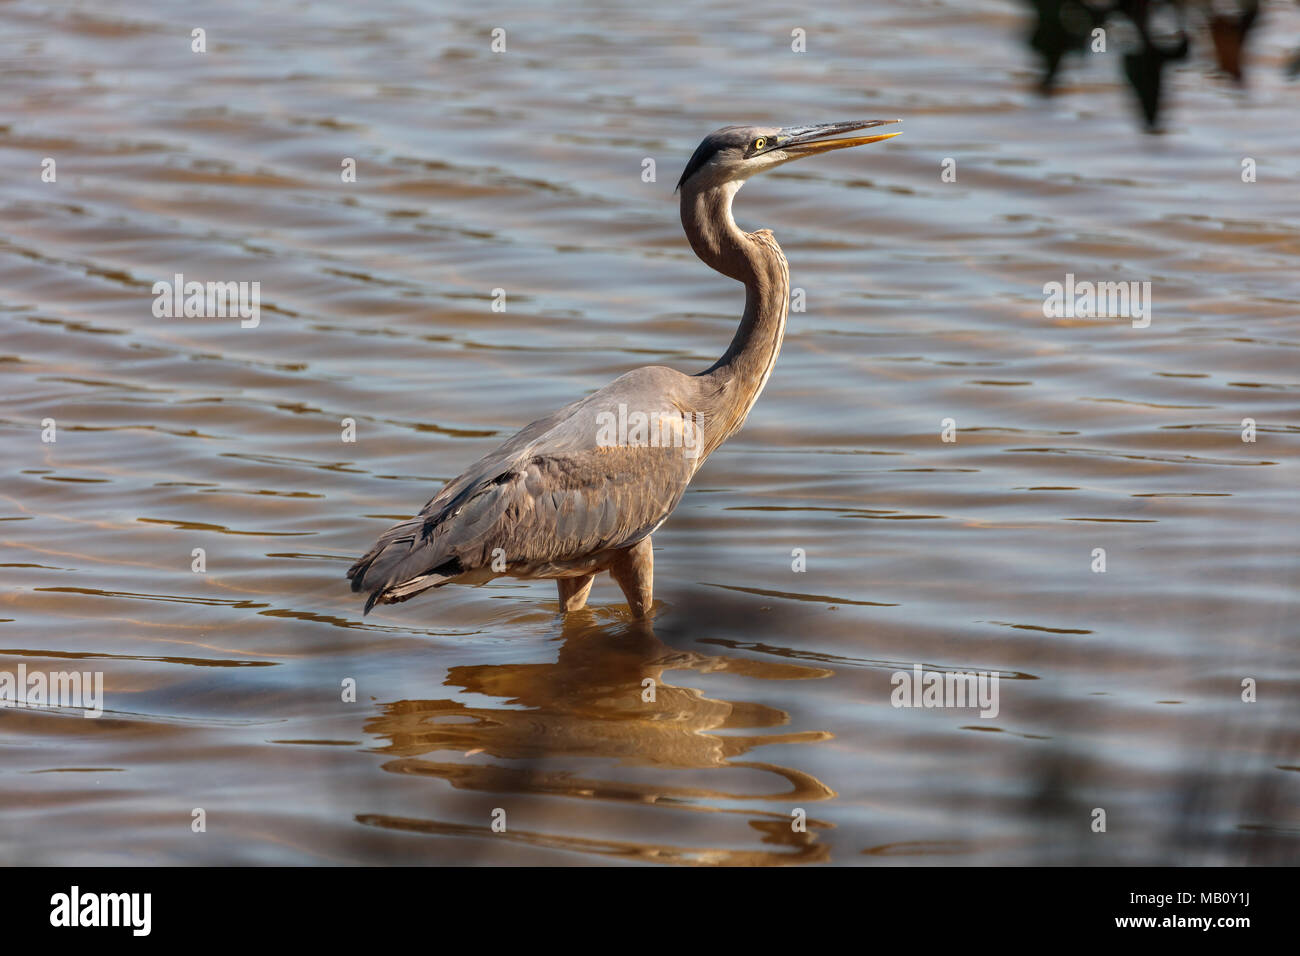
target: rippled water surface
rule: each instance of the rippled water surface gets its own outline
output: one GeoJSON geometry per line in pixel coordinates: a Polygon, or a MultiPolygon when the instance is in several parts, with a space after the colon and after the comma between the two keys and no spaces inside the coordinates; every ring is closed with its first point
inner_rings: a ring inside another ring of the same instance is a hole
{"type": "Polygon", "coordinates": [[[1300,7],[1268,3],[1246,94],[1213,79],[1196,56],[1172,73],[1167,134],[1140,134],[1112,55],[1074,65],[1061,97],[1036,101],[1020,6],[998,0],[893,0],[792,13],[787,5],[496,4],[63,3],[1,3],[0,348],[0,669],[103,671],[107,712],[97,721],[50,707],[0,710],[0,863],[1202,863],[1294,861],[1298,842],[1297,489],[1300,484],[1300,123],[1282,67],[1300,37],[1300,7]],[[616,586],[601,578],[589,611],[561,620],[549,581],[446,589],[363,616],[342,574],[378,533],[523,424],[642,364],[702,369],[724,349],[742,307],[741,287],[700,265],[683,238],[671,187],[700,137],[725,123],[787,124],[899,115],[907,132],[889,143],[805,161],[753,180],[736,200],[741,226],[774,228],[807,301],[747,428],[710,459],[656,540],[654,625],[633,624],[616,586]],[[999,715],[891,707],[891,674],[913,668],[1001,672],[999,715]],[[1152,282],[1152,322],[1044,317],[1042,287],[1065,277],[1152,282]],[[262,320],[153,317],[152,283],[174,276],[261,282],[262,320]],[[792,28],[808,30],[807,54],[790,52],[792,28]],[[208,53],[190,52],[192,28],[206,28],[208,53]],[[494,26],[507,29],[507,53],[489,51],[494,26]],[[1257,160],[1258,182],[1241,182],[1242,158],[1257,160]],[[343,158],[356,159],[357,183],[340,182],[343,158]],[[1107,811],[1107,833],[1091,833],[1094,807],[1107,811]]]}

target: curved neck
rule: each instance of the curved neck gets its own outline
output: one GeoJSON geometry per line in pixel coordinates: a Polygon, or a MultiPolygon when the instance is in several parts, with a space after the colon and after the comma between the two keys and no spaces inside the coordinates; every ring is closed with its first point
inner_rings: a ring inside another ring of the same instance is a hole
{"type": "Polygon", "coordinates": [[[784,335],[789,303],[789,274],[787,261],[769,229],[746,234],[737,227],[731,213],[732,199],[743,182],[733,181],[706,187],[683,186],[680,218],[692,247],[702,261],[717,271],[746,285],[745,313],[729,347],[714,365],[698,375],[712,380],[723,428],[712,430],[717,440],[710,450],[739,428],[763,389],[778,356],[784,335]]]}

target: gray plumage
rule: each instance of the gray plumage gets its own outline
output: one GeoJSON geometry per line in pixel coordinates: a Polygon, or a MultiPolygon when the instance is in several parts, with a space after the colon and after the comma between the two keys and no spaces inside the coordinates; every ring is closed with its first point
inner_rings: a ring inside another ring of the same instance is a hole
{"type": "Polygon", "coordinates": [[[710,135],[697,148],[679,182],[682,222],[693,248],[706,264],[746,285],[746,310],[730,347],[711,368],[692,376],[659,366],[636,368],[594,393],[532,423],[447,484],[414,517],[391,527],[347,573],[354,591],[369,591],[366,607],[405,600],[425,590],[451,582],[478,584],[499,576],[558,579],[563,611],[582,607],[595,574],[607,569],[623,589],[635,616],[646,614],[653,594],[650,536],[676,508],[697,468],[741,425],[765,384],[779,352],[788,310],[789,278],[785,257],[769,231],[742,233],[731,218],[731,199],[752,174],[806,155],[886,139],[895,133],[845,139],[826,139],[830,135],[877,126],[886,120],[788,128],[727,127],[710,135]]]}

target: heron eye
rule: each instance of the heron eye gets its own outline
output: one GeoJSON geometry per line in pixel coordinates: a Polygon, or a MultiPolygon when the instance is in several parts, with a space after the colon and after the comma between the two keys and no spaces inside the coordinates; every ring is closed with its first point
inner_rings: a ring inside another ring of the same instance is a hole
{"type": "Polygon", "coordinates": [[[760,137],[755,140],[753,144],[753,149],[758,150],[763,149],[766,144],[765,138],[760,137]]]}

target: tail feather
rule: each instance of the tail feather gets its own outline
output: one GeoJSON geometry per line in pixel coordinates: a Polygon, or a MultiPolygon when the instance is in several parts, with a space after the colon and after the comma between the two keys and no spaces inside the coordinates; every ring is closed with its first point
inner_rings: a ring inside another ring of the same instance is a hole
{"type": "MultiPolygon", "coordinates": [[[[459,559],[453,557],[436,568],[405,578],[392,578],[368,585],[372,588],[365,605],[363,616],[368,614],[377,603],[400,603],[428,589],[441,586],[462,575],[464,570],[459,559]]],[[[353,590],[362,590],[366,585],[357,586],[366,576],[364,570],[353,578],[353,590]]]]}
{"type": "Polygon", "coordinates": [[[395,603],[482,568],[485,563],[482,538],[485,527],[490,526],[504,506],[500,490],[519,475],[507,471],[486,482],[466,479],[461,486],[454,482],[430,502],[420,514],[394,525],[382,534],[369,551],[347,571],[353,592],[370,591],[365,607],[366,614],[378,603],[395,603]]]}
{"type": "Polygon", "coordinates": [[[423,520],[417,516],[394,526],[383,533],[367,553],[355,562],[346,573],[353,592],[382,590],[391,585],[398,565],[409,556],[419,540],[423,520]]]}

